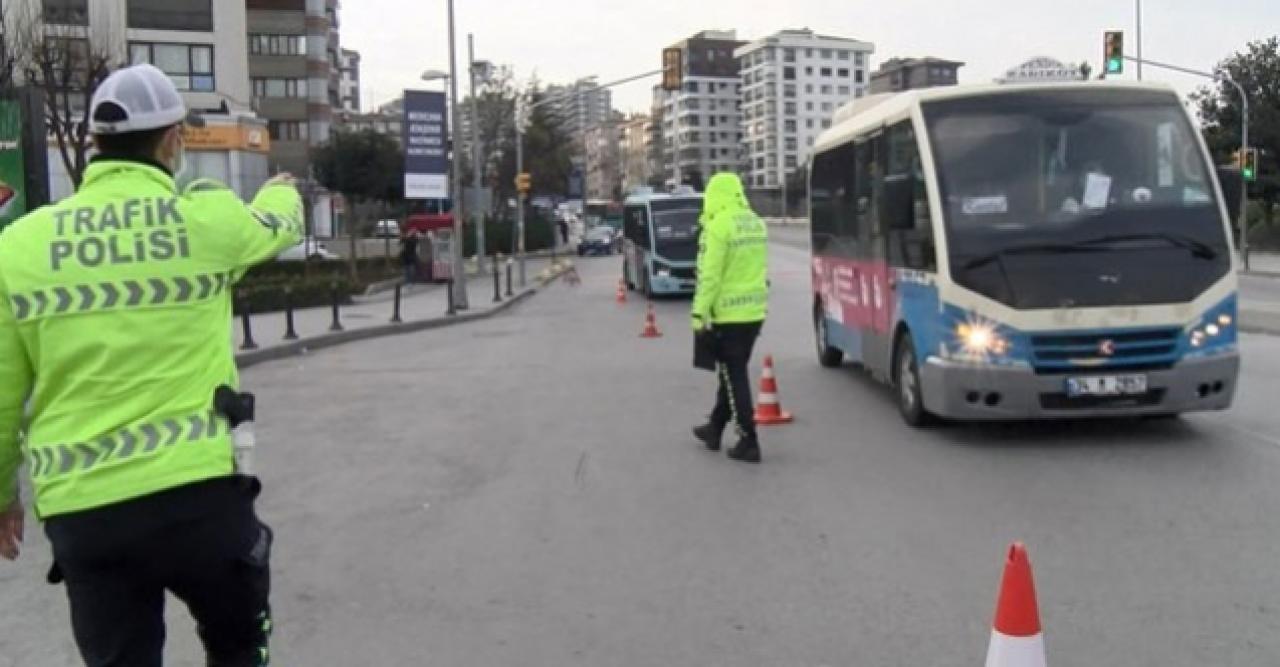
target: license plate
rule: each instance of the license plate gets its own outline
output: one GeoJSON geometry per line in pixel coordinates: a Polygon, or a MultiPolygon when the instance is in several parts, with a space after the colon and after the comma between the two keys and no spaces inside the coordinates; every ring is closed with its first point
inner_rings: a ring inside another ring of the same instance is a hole
{"type": "Polygon", "coordinates": [[[1068,378],[1067,383],[1067,392],[1069,396],[1116,396],[1145,394],[1148,390],[1147,375],[1119,375],[1117,376],[1103,376],[1068,378]]]}

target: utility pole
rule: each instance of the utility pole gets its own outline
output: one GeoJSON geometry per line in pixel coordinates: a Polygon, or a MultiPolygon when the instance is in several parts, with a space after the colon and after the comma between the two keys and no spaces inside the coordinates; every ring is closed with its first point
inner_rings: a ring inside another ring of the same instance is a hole
{"type": "Polygon", "coordinates": [[[454,14],[454,0],[447,0],[450,68],[451,113],[453,126],[453,136],[450,166],[452,185],[453,207],[452,211],[454,231],[452,254],[452,271],[455,308],[464,310],[469,307],[465,266],[463,260],[463,237],[464,233],[463,218],[466,209],[462,196],[460,164],[458,159],[461,147],[459,122],[456,45],[454,14]]]}
{"type": "MultiPolygon", "coordinates": [[[[476,96],[476,70],[477,66],[474,53],[474,34],[468,34],[468,57],[470,88],[471,129],[472,145],[473,179],[472,191],[478,195],[481,187],[482,171],[481,163],[483,154],[479,136],[479,125],[478,102],[476,96]]],[[[485,271],[485,258],[486,252],[484,223],[483,214],[477,216],[473,211],[472,216],[475,225],[476,249],[478,269],[482,275],[485,271]]]]}
{"type": "MultiPolygon", "coordinates": [[[[1139,63],[1144,62],[1152,66],[1191,75],[1229,83],[1235,88],[1241,99],[1242,108],[1241,147],[1241,156],[1245,155],[1249,148],[1249,102],[1247,93],[1242,85],[1225,73],[1220,74],[1201,71],[1170,64],[1149,60],[1142,61],[1136,58],[1126,56],[1125,58],[1139,63]]],[[[1245,271],[1249,269],[1249,253],[1247,234],[1248,187],[1246,182],[1241,189],[1241,199],[1239,225],[1239,247],[1245,271]]]]}

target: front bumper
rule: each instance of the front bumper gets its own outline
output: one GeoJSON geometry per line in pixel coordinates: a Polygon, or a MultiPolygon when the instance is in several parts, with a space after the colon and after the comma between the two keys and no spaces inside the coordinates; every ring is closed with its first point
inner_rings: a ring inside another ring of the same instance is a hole
{"type": "Polygon", "coordinates": [[[691,294],[695,292],[696,288],[696,279],[686,279],[673,276],[668,276],[652,275],[650,282],[651,289],[654,293],[663,294],[691,294]]]}
{"type": "Polygon", "coordinates": [[[1149,391],[1144,395],[1116,397],[1069,397],[1066,392],[1067,374],[1038,374],[1029,367],[982,366],[931,358],[920,369],[924,405],[930,412],[944,418],[970,420],[1042,419],[1168,414],[1196,411],[1224,410],[1230,407],[1234,396],[1240,361],[1238,353],[1234,351],[1212,357],[1185,359],[1172,368],[1134,372],[1085,369],[1068,375],[1075,377],[1114,374],[1146,374],[1149,391]]]}

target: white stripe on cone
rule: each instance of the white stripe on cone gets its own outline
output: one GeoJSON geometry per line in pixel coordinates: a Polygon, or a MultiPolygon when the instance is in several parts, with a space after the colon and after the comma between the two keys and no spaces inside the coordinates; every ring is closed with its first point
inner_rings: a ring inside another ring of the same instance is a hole
{"type": "Polygon", "coordinates": [[[758,402],[762,405],[767,405],[776,404],[778,401],[777,395],[772,393],[762,393],[759,397],[758,402]]]}
{"type": "Polygon", "coordinates": [[[1043,638],[1043,633],[1028,637],[1016,637],[1003,634],[993,630],[986,661],[986,667],[1046,667],[1045,650],[1043,638]]]}

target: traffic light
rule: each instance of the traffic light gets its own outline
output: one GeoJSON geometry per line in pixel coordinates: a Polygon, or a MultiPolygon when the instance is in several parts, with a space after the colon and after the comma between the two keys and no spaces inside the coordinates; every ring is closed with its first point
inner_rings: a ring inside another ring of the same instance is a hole
{"type": "Polygon", "coordinates": [[[1251,182],[1256,181],[1258,172],[1259,153],[1257,148],[1249,148],[1244,155],[1244,160],[1241,169],[1243,179],[1247,182],[1251,182]]]}
{"type": "Polygon", "coordinates": [[[518,191],[522,193],[528,193],[531,189],[531,175],[528,173],[519,173],[515,179],[515,184],[518,191]]]}
{"type": "Polygon", "coordinates": [[[663,69],[662,88],[667,91],[679,91],[683,85],[683,51],[679,48],[665,48],[663,52],[663,69]]]}
{"type": "Polygon", "coordinates": [[[1105,72],[1108,74],[1121,74],[1123,71],[1124,55],[1123,44],[1123,31],[1106,31],[1104,39],[1104,54],[1105,72]]]}

